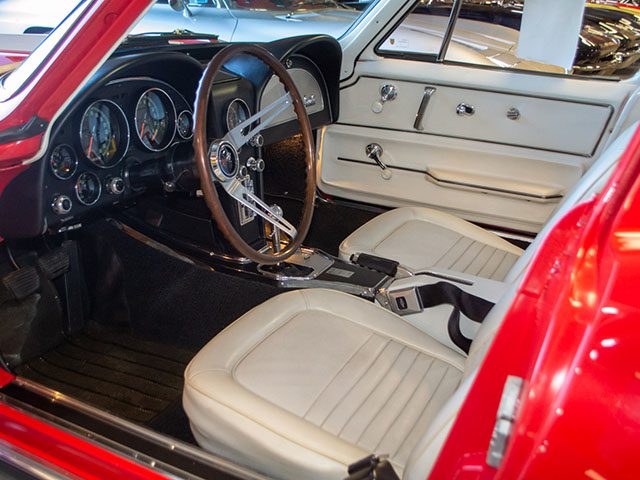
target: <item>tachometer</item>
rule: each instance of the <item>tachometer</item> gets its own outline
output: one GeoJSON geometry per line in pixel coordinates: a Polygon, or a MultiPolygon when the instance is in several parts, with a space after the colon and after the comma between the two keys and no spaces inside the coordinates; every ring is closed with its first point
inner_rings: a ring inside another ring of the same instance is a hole
{"type": "Polygon", "coordinates": [[[147,149],[154,151],[159,151],[163,150],[169,146],[174,138],[176,126],[176,113],[174,105],[168,94],[164,91],[158,88],[151,88],[142,94],[136,105],[135,116],[135,121],[136,131],[140,140],[147,149]]]}
{"type": "Polygon", "coordinates": [[[81,146],[86,157],[96,166],[102,168],[108,168],[117,164],[124,156],[128,148],[129,136],[129,128],[125,115],[119,106],[110,100],[99,100],[90,105],[85,112],[82,118],[80,130],[80,138],[81,146]]]}
{"type": "Polygon", "coordinates": [[[75,152],[69,145],[62,144],[55,147],[52,152],[50,158],[50,166],[53,174],[59,179],[64,180],[71,178],[77,169],[78,161],[75,152]]]}
{"type": "Polygon", "coordinates": [[[80,174],[76,182],[75,187],[76,196],[81,203],[87,206],[95,204],[98,200],[101,194],[102,186],[99,177],[95,174],[91,172],[87,172],[80,174]]]}
{"type": "MultiPolygon", "coordinates": [[[[228,109],[227,108],[226,121],[228,130],[231,130],[243,122],[247,120],[250,116],[250,110],[247,104],[244,100],[237,98],[230,103],[228,109]]],[[[241,130],[244,135],[249,131],[249,126],[248,126],[241,130]]]]}

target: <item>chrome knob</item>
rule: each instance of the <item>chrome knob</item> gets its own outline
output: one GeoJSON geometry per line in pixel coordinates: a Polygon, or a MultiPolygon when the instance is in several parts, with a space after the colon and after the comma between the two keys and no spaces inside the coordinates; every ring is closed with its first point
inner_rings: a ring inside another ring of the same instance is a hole
{"type": "Polygon", "coordinates": [[[380,158],[384,153],[383,149],[378,143],[372,143],[367,146],[365,150],[367,157],[375,161],[378,166],[383,170],[386,170],[388,167],[382,162],[380,158]]]}
{"type": "Polygon", "coordinates": [[[386,103],[386,102],[395,100],[397,96],[398,92],[397,87],[392,84],[386,84],[381,87],[380,94],[380,99],[382,103],[386,103]]]}
{"type": "Polygon", "coordinates": [[[119,195],[125,192],[125,185],[124,180],[120,177],[116,176],[111,178],[107,180],[106,187],[109,194],[115,195],[119,195]]]}
{"type": "Polygon", "coordinates": [[[265,163],[263,159],[255,159],[254,157],[250,157],[247,161],[246,164],[247,168],[251,170],[259,173],[264,171],[265,167],[265,163]]]}
{"type": "Polygon", "coordinates": [[[51,207],[53,212],[58,215],[63,215],[67,214],[71,211],[72,207],[72,201],[68,196],[64,195],[59,195],[53,198],[51,207]]]}
{"type": "Polygon", "coordinates": [[[475,107],[472,107],[474,106],[463,103],[462,103],[457,106],[456,111],[456,112],[458,116],[473,116],[475,113],[475,107]]]}
{"type": "Polygon", "coordinates": [[[257,134],[249,140],[249,144],[254,147],[262,147],[264,144],[264,138],[261,134],[257,134]]]}

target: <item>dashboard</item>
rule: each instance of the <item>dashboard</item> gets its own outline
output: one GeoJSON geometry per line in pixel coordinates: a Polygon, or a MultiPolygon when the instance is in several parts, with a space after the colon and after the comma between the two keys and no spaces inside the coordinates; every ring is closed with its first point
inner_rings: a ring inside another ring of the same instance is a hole
{"type": "MultiPolygon", "coordinates": [[[[9,214],[0,219],[0,236],[7,238],[30,238],[47,233],[55,234],[81,227],[88,216],[115,206],[126,208],[148,193],[166,195],[176,190],[196,191],[199,187],[191,143],[195,126],[193,108],[197,87],[205,65],[225,44],[212,45],[191,45],[121,50],[108,60],[53,124],[44,156],[9,184],[0,198],[0,210],[9,214]]],[[[325,35],[281,40],[264,46],[283,62],[301,93],[313,128],[318,128],[336,121],[338,112],[340,48],[336,41],[325,35]]],[[[212,88],[207,127],[210,140],[217,139],[283,94],[283,86],[259,60],[248,56],[234,58],[216,78],[212,88]]],[[[263,143],[244,147],[239,154],[239,169],[246,187],[262,196],[262,147],[298,133],[298,125],[292,107],[279,115],[272,126],[262,131],[263,143]]],[[[251,212],[235,205],[229,216],[240,230],[245,229],[253,236],[261,228],[251,212]]]]}
{"type": "Polygon", "coordinates": [[[171,147],[191,140],[193,133],[193,111],[184,96],[168,83],[145,77],[113,80],[81,103],[56,134],[46,155],[47,170],[43,187],[44,203],[49,203],[51,208],[45,212],[48,225],[54,225],[60,220],[71,221],[93,207],[113,204],[138,192],[128,183],[127,173],[131,166],[156,158],[171,147]]]}

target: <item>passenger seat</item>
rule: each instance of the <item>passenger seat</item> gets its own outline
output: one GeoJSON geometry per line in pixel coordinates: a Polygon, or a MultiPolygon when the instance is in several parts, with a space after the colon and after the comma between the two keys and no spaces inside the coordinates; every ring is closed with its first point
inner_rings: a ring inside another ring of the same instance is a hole
{"type": "Polygon", "coordinates": [[[513,282],[526,267],[533,252],[558,220],[577,204],[600,192],[632,138],[640,122],[636,122],[619,136],[602,154],[562,201],[526,252],[495,234],[453,215],[425,207],[402,207],[383,213],[356,230],[342,242],[339,249],[341,258],[348,260],[356,253],[366,253],[394,260],[413,272],[424,271],[434,268],[447,270],[505,282],[513,282]]]}

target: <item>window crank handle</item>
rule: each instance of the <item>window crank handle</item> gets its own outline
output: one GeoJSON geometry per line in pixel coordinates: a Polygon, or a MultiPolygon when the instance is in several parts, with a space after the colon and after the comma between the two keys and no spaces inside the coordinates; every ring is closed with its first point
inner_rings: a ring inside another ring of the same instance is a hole
{"type": "Polygon", "coordinates": [[[378,166],[383,170],[387,170],[388,167],[382,162],[380,158],[384,153],[383,149],[378,143],[372,143],[366,146],[366,153],[367,157],[375,161],[378,166]]]}

